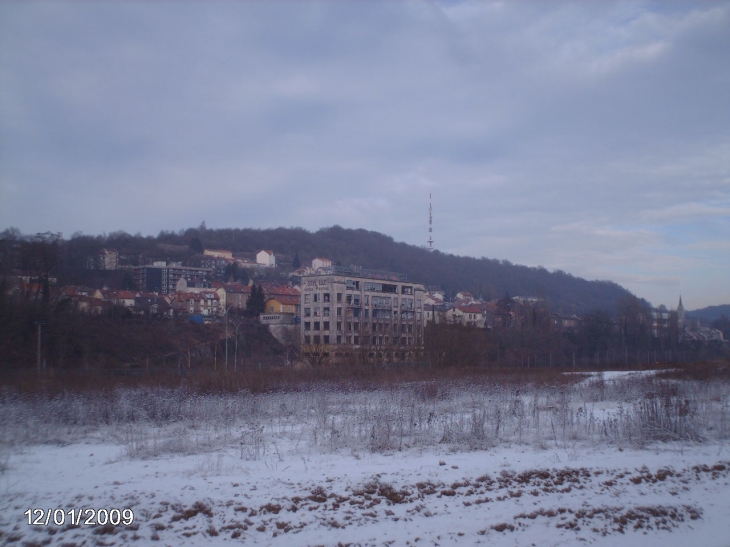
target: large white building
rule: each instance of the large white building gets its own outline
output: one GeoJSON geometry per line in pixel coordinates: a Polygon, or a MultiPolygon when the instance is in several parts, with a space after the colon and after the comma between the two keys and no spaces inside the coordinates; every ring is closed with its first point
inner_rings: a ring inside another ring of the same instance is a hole
{"type": "Polygon", "coordinates": [[[409,282],[405,274],[363,269],[358,267],[331,266],[319,269],[316,273],[302,277],[301,304],[301,342],[305,352],[313,348],[326,353],[332,358],[342,357],[354,352],[366,352],[371,357],[381,357],[387,360],[410,359],[423,348],[423,302],[425,290],[422,284],[409,282]]]}
{"type": "Polygon", "coordinates": [[[276,262],[274,254],[272,250],[261,250],[257,255],[257,264],[262,265],[268,267],[276,267],[276,262]]]}

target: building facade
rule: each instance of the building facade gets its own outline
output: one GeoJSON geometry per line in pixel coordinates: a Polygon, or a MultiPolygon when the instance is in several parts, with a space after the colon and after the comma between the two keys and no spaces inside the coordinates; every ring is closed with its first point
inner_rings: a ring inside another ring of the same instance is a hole
{"type": "Polygon", "coordinates": [[[351,267],[333,266],[319,269],[316,273],[302,277],[301,290],[301,343],[304,349],[315,347],[335,358],[354,351],[369,352],[371,357],[376,354],[387,352],[392,360],[397,352],[402,359],[423,349],[423,302],[425,290],[422,284],[409,282],[406,275],[351,267]]]}
{"type": "Polygon", "coordinates": [[[151,265],[134,267],[134,280],[135,284],[138,289],[146,292],[162,294],[174,293],[178,282],[184,278],[186,281],[196,283],[204,283],[209,281],[213,270],[208,268],[190,267],[186,267],[176,263],[167,264],[166,262],[156,262],[151,265]]]}
{"type": "Polygon", "coordinates": [[[276,267],[276,262],[274,254],[272,250],[263,250],[258,253],[256,257],[257,261],[257,264],[262,265],[268,267],[276,267]]]}

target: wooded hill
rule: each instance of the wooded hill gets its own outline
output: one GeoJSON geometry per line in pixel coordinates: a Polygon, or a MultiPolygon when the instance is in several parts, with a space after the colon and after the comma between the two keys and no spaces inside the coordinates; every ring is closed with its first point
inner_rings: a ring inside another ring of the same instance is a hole
{"type": "Polygon", "coordinates": [[[723,305],[716,305],[686,312],[687,317],[698,318],[703,324],[708,325],[717,319],[721,318],[723,315],[730,317],[730,305],[727,304],[723,305]]]}
{"type": "MultiPolygon", "coordinates": [[[[617,302],[630,294],[626,289],[611,281],[589,281],[561,271],[550,272],[544,268],[517,265],[504,260],[458,256],[394,241],[393,237],[362,229],[346,229],[336,225],[313,232],[300,228],[253,229],[207,229],[203,224],[199,227],[174,232],[163,231],[154,238],[117,232],[102,236],[75,235],[62,243],[64,249],[58,274],[60,283],[80,283],[79,272],[85,269],[87,257],[105,247],[117,249],[122,264],[144,265],[154,260],[173,260],[186,262],[204,249],[227,249],[252,260],[261,249],[273,249],[277,262],[276,275],[285,276],[294,269],[295,257],[305,266],[315,257],[329,258],[334,264],[347,265],[353,264],[368,268],[394,271],[408,274],[410,280],[445,290],[449,299],[461,290],[486,299],[501,298],[507,293],[511,296],[529,296],[546,298],[552,311],[582,314],[592,310],[601,310],[615,315],[617,302]]],[[[7,245],[10,239],[22,237],[18,232],[6,230],[0,236],[7,245]]]]}

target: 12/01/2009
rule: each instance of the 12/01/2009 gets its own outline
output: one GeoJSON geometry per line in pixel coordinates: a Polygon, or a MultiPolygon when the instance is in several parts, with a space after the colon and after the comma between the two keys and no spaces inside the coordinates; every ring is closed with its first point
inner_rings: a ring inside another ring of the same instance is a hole
{"type": "Polygon", "coordinates": [[[37,508],[26,510],[23,514],[28,518],[27,524],[33,526],[48,526],[52,525],[61,526],[68,524],[76,526],[102,526],[110,524],[115,526],[119,525],[130,526],[134,520],[134,511],[128,508],[122,509],[94,509],[90,508],[72,509],[47,509],[37,508]]]}

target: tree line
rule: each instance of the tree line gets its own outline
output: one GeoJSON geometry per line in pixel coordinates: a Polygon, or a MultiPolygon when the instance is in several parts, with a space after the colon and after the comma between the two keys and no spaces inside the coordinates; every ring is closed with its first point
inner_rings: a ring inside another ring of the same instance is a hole
{"type": "MultiPolygon", "coordinates": [[[[611,281],[589,281],[559,270],[551,272],[541,267],[528,267],[493,258],[473,258],[444,253],[394,241],[391,237],[372,231],[335,226],[312,232],[299,228],[251,229],[208,229],[203,222],[199,227],[173,231],[162,231],[156,236],[132,235],[122,232],[94,236],[77,233],[65,240],[55,233],[55,257],[54,272],[61,284],[73,282],[99,286],[104,284],[119,288],[130,281],[123,271],[106,271],[89,267],[89,257],[97,256],[103,248],[114,248],[118,253],[120,262],[127,266],[145,265],[155,260],[190,262],[206,248],[225,249],[253,258],[260,249],[273,249],[280,267],[266,275],[286,274],[300,264],[307,265],[316,257],[325,257],[340,265],[356,264],[365,268],[395,271],[407,274],[411,280],[444,290],[448,298],[460,291],[467,291],[486,300],[498,298],[507,293],[523,296],[539,296],[549,301],[552,309],[558,312],[583,314],[596,309],[616,315],[616,303],[631,293],[611,281]]],[[[29,246],[39,236],[26,236],[11,228],[0,234],[0,269],[17,268],[19,254],[7,250],[20,246],[29,246]]],[[[247,272],[237,269],[228,276],[247,280],[247,272]]],[[[47,268],[48,262],[34,265],[34,269],[47,268]]],[[[43,242],[50,242],[51,236],[47,234],[43,242]]]]}

